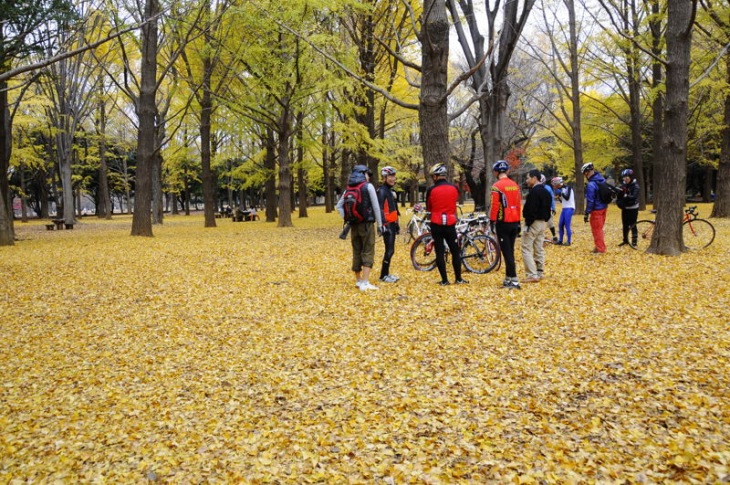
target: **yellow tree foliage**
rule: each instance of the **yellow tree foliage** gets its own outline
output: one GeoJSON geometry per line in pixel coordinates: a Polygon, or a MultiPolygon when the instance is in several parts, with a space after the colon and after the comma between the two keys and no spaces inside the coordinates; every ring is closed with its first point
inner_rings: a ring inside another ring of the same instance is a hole
{"type": "MultiPolygon", "coordinates": [[[[350,243],[337,239],[341,221],[316,207],[293,228],[276,228],[272,223],[221,221],[216,232],[202,228],[202,216],[169,216],[154,239],[128,237],[129,216],[116,216],[114,221],[80,220],[73,231],[46,231],[41,222],[18,225],[18,244],[0,249],[0,268],[5,279],[0,292],[0,482],[5,483],[145,482],[344,483],[718,483],[730,480],[730,273],[726,262],[730,249],[730,222],[716,219],[717,240],[705,250],[668,258],[620,248],[620,213],[612,207],[607,226],[608,254],[593,256],[590,230],[576,217],[573,247],[548,246],[545,280],[514,292],[499,288],[505,271],[469,276],[470,285],[439,287],[437,274],[412,270],[406,245],[399,241],[391,268],[402,280],[371,292],[358,292],[350,270],[350,243]]],[[[384,249],[378,241],[375,275],[384,249]]]]}

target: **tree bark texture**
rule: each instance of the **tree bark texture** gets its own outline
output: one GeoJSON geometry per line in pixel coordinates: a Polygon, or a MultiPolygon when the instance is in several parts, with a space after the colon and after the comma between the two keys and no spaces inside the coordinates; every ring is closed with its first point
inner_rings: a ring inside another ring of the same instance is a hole
{"type": "Polygon", "coordinates": [[[649,252],[673,256],[679,255],[684,249],[682,234],[682,222],[685,194],[687,165],[686,164],[688,129],[687,123],[688,115],[689,79],[691,36],[695,10],[693,0],[675,0],[668,3],[668,11],[666,36],[667,56],[666,83],[666,105],[664,116],[663,156],[655,168],[655,194],[657,213],[656,226],[649,252]]]}
{"type": "MultiPolygon", "coordinates": [[[[12,209],[8,177],[6,175],[9,169],[10,157],[12,144],[10,115],[7,102],[7,82],[0,80],[0,175],[0,216],[0,246],[7,246],[14,245],[14,231],[12,209]]],[[[5,64],[2,62],[0,71],[4,71],[5,64]]]]}
{"type": "Polygon", "coordinates": [[[267,126],[266,130],[265,147],[266,152],[265,157],[265,168],[268,175],[265,185],[266,203],[266,222],[275,222],[277,219],[277,209],[278,205],[276,187],[276,142],[275,133],[272,128],[267,126]]]}
{"type": "Polygon", "coordinates": [[[447,73],[449,49],[449,33],[450,27],[446,13],[445,3],[437,0],[425,0],[420,38],[422,49],[422,68],[421,89],[419,97],[419,122],[423,157],[427,170],[436,163],[450,164],[450,152],[448,128],[447,98],[446,94],[447,86],[447,73]]]}
{"type": "Polygon", "coordinates": [[[137,147],[137,161],[134,209],[131,235],[152,237],[151,203],[152,195],[152,171],[154,164],[156,137],[155,123],[156,111],[156,91],[158,32],[157,21],[155,17],[159,12],[159,4],[157,0],[146,0],[144,17],[148,22],[142,26],[142,47],[140,92],[136,107],[139,120],[137,147]]]}
{"type": "MultiPolygon", "coordinates": [[[[718,168],[715,196],[715,200],[711,216],[726,218],[730,217],[730,93],[726,93],[724,100],[724,126],[722,132],[721,150],[718,168]]],[[[730,86],[730,50],[725,54],[726,62],[726,82],[730,86]]]]}
{"type": "Polygon", "coordinates": [[[206,56],[203,62],[203,90],[202,97],[200,101],[201,105],[200,131],[201,137],[201,157],[202,179],[204,207],[204,227],[216,227],[215,217],[216,203],[216,178],[214,173],[211,168],[211,119],[213,107],[211,91],[211,83],[213,67],[213,63],[209,56],[206,56]]]}

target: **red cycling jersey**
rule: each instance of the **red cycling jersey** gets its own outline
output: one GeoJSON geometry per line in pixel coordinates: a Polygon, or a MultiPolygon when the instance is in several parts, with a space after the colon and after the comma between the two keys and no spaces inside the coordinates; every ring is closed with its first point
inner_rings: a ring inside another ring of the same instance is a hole
{"type": "Polygon", "coordinates": [[[457,221],[456,209],[459,195],[458,188],[444,179],[436,180],[434,185],[428,188],[426,194],[426,203],[427,209],[431,214],[431,223],[446,226],[455,225],[457,221]]]}
{"type": "Polygon", "coordinates": [[[512,180],[508,177],[502,177],[495,182],[491,189],[491,200],[490,221],[497,222],[497,221],[509,223],[520,222],[521,214],[520,205],[521,207],[521,192],[519,186],[512,180]]]}

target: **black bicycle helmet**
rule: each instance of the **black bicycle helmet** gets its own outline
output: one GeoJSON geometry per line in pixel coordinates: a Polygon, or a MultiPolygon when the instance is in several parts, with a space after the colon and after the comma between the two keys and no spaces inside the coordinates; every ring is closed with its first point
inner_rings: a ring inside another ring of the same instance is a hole
{"type": "Polygon", "coordinates": [[[629,177],[633,179],[634,177],[634,171],[631,169],[624,169],[621,173],[621,177],[629,177]]]}

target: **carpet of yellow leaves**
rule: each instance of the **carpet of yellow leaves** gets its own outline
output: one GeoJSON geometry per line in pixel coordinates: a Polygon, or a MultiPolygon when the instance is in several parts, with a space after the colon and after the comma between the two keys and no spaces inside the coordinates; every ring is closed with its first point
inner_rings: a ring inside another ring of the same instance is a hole
{"type": "Polygon", "coordinates": [[[129,236],[131,222],[125,215],[108,222],[85,217],[73,231],[47,232],[39,221],[16,226],[21,242],[0,249],[0,324],[0,483],[144,482],[353,483],[597,483],[720,482],[730,480],[730,221],[713,219],[718,235],[710,248],[671,259],[620,248],[620,214],[611,209],[607,230],[609,254],[593,256],[589,227],[576,217],[573,247],[547,247],[546,280],[514,292],[499,288],[505,272],[467,276],[470,286],[438,287],[438,274],[413,271],[406,246],[399,240],[392,270],[403,279],[376,292],[359,293],[349,270],[350,244],[338,239],[339,217],[314,207],[308,219],[295,219],[296,228],[281,229],[264,222],[235,223],[221,219],[217,229],[203,229],[201,216],[169,216],[152,239],[129,236]]]}

